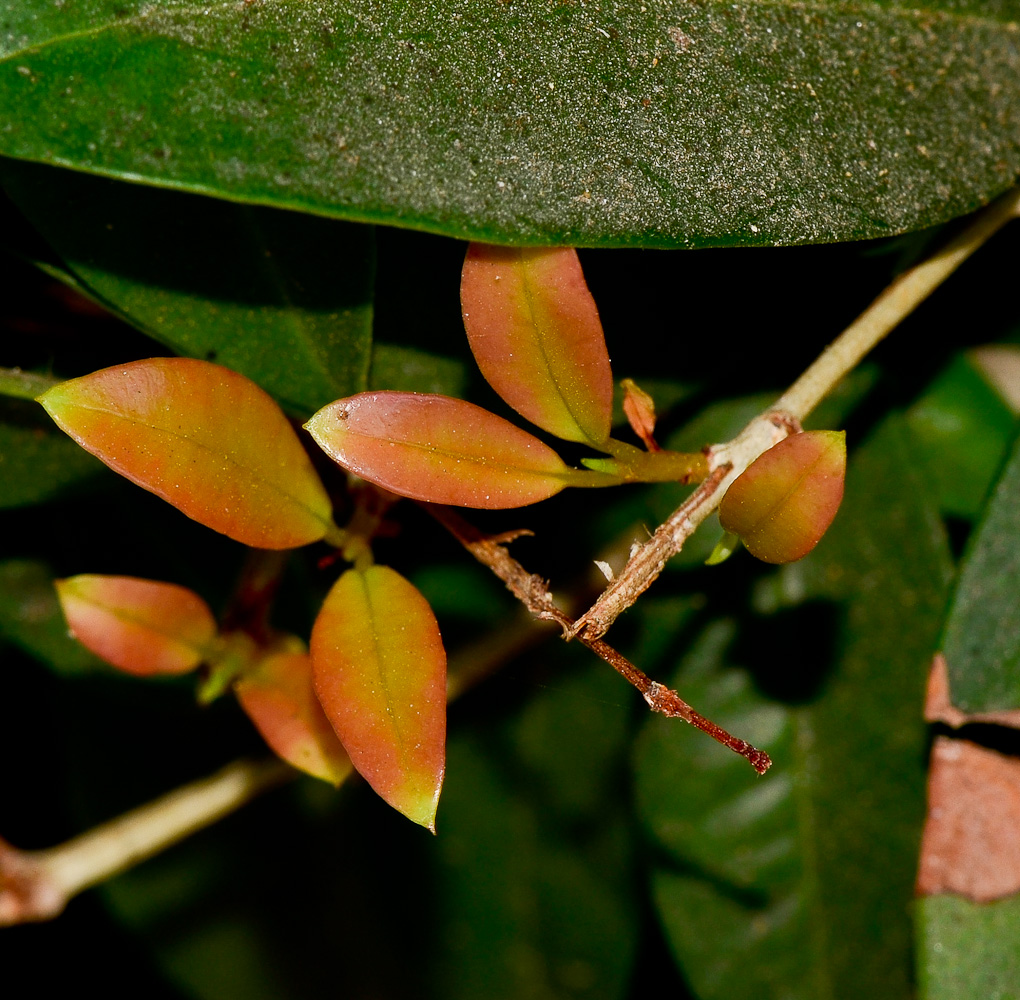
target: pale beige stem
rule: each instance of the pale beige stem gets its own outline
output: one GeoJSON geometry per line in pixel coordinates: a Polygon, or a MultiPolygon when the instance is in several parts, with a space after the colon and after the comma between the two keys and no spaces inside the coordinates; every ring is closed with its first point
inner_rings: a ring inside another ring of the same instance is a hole
{"type": "Polygon", "coordinates": [[[1020,188],[1016,188],[989,206],[975,218],[974,222],[943,249],[897,278],[822,354],[779,399],[771,409],[786,412],[802,421],[859,361],[925,299],[969,257],[1005,224],[1020,213],[1020,188]]]}
{"type": "Polygon", "coordinates": [[[767,411],[752,420],[734,440],[707,449],[711,475],[644,543],[635,545],[627,565],[591,607],[573,625],[568,634],[593,640],[605,634],[614,621],[653,583],[671,557],[677,554],[693,532],[717,507],[729,486],[760,454],[791,433],[818,404],[862,358],[1003,225],[1020,214],[1020,188],[1015,189],[985,209],[973,223],[943,249],[897,278],[819,357],[767,411]]]}
{"type": "Polygon", "coordinates": [[[261,761],[240,760],[231,764],[211,776],[189,784],[56,847],[39,851],[20,851],[0,841],[0,926],[51,919],[61,913],[70,899],[85,889],[94,886],[154,855],[239,808],[263,792],[282,784],[298,773],[282,761],[274,758],[261,761]]]}

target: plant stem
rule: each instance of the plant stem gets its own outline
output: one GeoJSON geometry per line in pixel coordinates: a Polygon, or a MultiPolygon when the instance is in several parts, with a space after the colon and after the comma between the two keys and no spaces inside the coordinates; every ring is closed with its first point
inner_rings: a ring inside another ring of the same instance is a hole
{"type": "Polygon", "coordinates": [[[626,566],[595,602],[571,627],[567,637],[600,638],[620,615],[653,583],[670,557],[678,553],[689,536],[716,509],[729,486],[760,454],[800,428],[800,423],[859,361],[963,262],[1006,223],[1020,214],[1020,188],[1016,188],[981,212],[972,224],[940,251],[896,279],[822,354],[768,410],[754,419],[732,441],[711,447],[707,452],[711,474],[643,544],[636,545],[626,566]]]}
{"type": "Polygon", "coordinates": [[[256,796],[291,779],[298,773],[279,759],[273,758],[261,761],[238,760],[209,777],[187,785],[49,850],[22,852],[0,841],[0,926],[51,919],[63,911],[68,901],[81,891],[95,885],[156,854],[233,811],[256,796]]]}
{"type": "MultiPolygon", "coordinates": [[[[505,539],[486,536],[449,507],[423,503],[424,507],[479,561],[495,573],[536,618],[557,623],[567,635],[574,627],[574,620],[555,604],[544,580],[528,571],[508,553],[503,543],[505,539]]],[[[700,729],[725,746],[747,759],[760,775],[771,766],[770,756],[745,741],[735,737],[698,713],[674,691],[654,681],[610,645],[599,639],[580,636],[579,641],[611,666],[640,692],[652,710],[673,718],[680,718],[700,729]]]]}
{"type": "Polygon", "coordinates": [[[61,379],[22,371],[20,368],[0,368],[0,395],[30,400],[34,400],[40,395],[62,381],[61,379]]]}
{"type": "Polygon", "coordinates": [[[854,369],[863,357],[922,302],[971,255],[1004,225],[1020,213],[1020,187],[990,205],[976,217],[974,222],[941,250],[897,278],[878,297],[822,354],[777,401],[772,409],[788,413],[800,420],[804,419],[847,373],[854,369]]]}

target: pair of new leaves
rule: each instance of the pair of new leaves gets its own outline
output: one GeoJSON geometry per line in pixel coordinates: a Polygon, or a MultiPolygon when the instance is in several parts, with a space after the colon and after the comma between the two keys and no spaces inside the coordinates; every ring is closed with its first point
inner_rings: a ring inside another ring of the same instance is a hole
{"type": "MultiPolygon", "coordinates": [[[[258,648],[247,635],[218,635],[212,615],[198,596],[171,585],[122,578],[78,577],[60,583],[60,595],[73,632],[113,664],[135,673],[182,672],[203,663],[226,664],[242,704],[273,748],[289,762],[329,781],[342,781],[350,762],[390,804],[417,822],[432,829],[445,765],[445,656],[434,617],[418,591],[391,568],[371,565],[369,538],[356,538],[333,523],[331,502],[298,437],[275,402],[247,378],[207,362],[176,358],[132,362],[60,384],[39,398],[61,429],[115,470],[200,522],[254,548],[287,549],[325,540],[356,560],[331,589],[313,628],[309,653],[291,636],[258,648]]],[[[570,468],[546,443],[490,412],[455,398],[399,392],[368,392],[328,404],[305,425],[319,446],[345,469],[394,493],[425,501],[483,508],[517,507],[544,499],[569,486],[605,486],[628,481],[697,480],[708,472],[704,456],[665,452],[655,443],[652,401],[630,383],[624,409],[647,450],[610,438],[613,377],[599,317],[574,250],[508,250],[472,244],[462,272],[461,297],[469,344],[485,378],[512,408],[550,434],[597,449],[607,457],[584,460],[585,469],[570,468]]],[[[834,515],[842,493],[843,435],[822,432],[795,436],[768,452],[731,487],[722,512],[724,525],[744,538],[752,552],[774,562],[797,558],[814,545],[834,515]]]]}

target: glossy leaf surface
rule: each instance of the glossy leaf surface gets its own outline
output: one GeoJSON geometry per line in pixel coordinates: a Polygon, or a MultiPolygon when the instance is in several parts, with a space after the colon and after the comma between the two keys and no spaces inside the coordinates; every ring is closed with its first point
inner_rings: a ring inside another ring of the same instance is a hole
{"type": "Polygon", "coordinates": [[[570,4],[505,4],[497,0],[424,0],[415,4],[358,0],[191,5],[168,0],[101,0],[57,6],[42,0],[5,0],[0,87],[0,153],[251,202],[405,225],[491,242],[586,245],[774,244],[858,238],[923,227],[974,207],[1013,182],[1019,167],[1020,62],[1013,25],[1020,17],[1016,0],[927,0],[920,6],[741,2],[570,4]]]}
{"type": "MultiPolygon", "coordinates": [[[[893,417],[856,451],[848,472],[846,504],[824,544],[806,559],[761,578],[753,608],[732,616],[711,616],[687,647],[672,683],[707,716],[772,752],[775,764],[766,777],[757,780],[742,761],[688,728],[650,718],[639,741],[636,768],[638,810],[664,853],[651,884],[667,938],[699,1000],[785,997],[794,1000],[871,996],[900,1000],[913,997],[911,909],[925,802],[925,753],[929,736],[919,710],[950,580],[951,559],[933,499],[909,462],[911,444],[901,419],[893,417]]],[[[648,611],[645,643],[673,654],[680,634],[664,630],[671,619],[648,611]]],[[[713,572],[739,574],[739,562],[733,560],[713,572]]]]}
{"type": "Polygon", "coordinates": [[[444,774],[446,719],[446,657],[436,620],[423,596],[395,570],[379,565],[345,572],[330,591],[313,628],[311,644],[314,684],[320,703],[356,769],[383,799],[410,819],[434,831],[436,810],[444,774]]]}
{"type": "Polygon", "coordinates": [[[842,499],[846,460],[845,436],[843,432],[809,431],[790,436],[759,456],[729,488],[719,508],[720,523],[725,530],[738,535],[751,553],[766,562],[785,563],[801,558],[813,549],[834,519],[842,499]]]}
{"type": "Polygon", "coordinates": [[[1020,588],[1020,441],[1018,437],[989,499],[984,515],[967,550],[945,627],[943,650],[948,668],[951,702],[965,712],[985,712],[1020,708],[1020,617],[1018,611],[1020,588]]]}
{"type": "Polygon", "coordinates": [[[40,401],[60,427],[84,447],[126,478],[163,498],[197,521],[252,547],[279,549],[304,545],[322,538],[331,522],[330,500],[293,430],[277,404],[258,386],[226,368],[198,360],[156,358],[108,368],[64,383],[45,393],[40,401]]]}
{"type": "Polygon", "coordinates": [[[468,249],[461,278],[461,302],[464,322],[471,350],[485,379],[506,402],[534,424],[563,439],[599,445],[610,435],[613,392],[612,373],[598,312],[573,249],[518,250],[474,243],[468,249]]]}
{"type": "Polygon", "coordinates": [[[242,707],[274,752],[296,768],[337,786],[350,773],[350,762],[320,705],[314,691],[310,656],[302,649],[279,651],[266,656],[237,680],[234,689],[242,707]]]}
{"type": "Polygon", "coordinates": [[[71,632],[89,650],[120,669],[138,676],[185,673],[197,667],[207,655],[217,631],[215,619],[205,602],[192,591],[173,584],[127,577],[91,575],[81,575],[56,581],[56,589],[71,632]]]}
{"type": "Polygon", "coordinates": [[[256,381],[290,412],[305,418],[332,399],[365,389],[371,346],[374,245],[372,228],[177,192],[154,189],[28,163],[0,162],[0,184],[49,242],[87,293],[176,353],[217,362],[256,381]]]}
{"type": "Polygon", "coordinates": [[[526,505],[549,497],[564,488],[571,471],[551,448],[517,426],[471,403],[444,396],[385,391],[364,393],[336,401],[319,411],[305,426],[322,449],[335,461],[348,470],[395,493],[419,500],[480,508],[506,508],[526,505]]]}

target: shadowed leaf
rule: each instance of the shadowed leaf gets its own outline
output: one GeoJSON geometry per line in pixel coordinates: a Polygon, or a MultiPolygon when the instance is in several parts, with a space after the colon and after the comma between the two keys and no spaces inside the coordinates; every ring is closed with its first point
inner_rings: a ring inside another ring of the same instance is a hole
{"type": "Polygon", "coordinates": [[[1010,454],[985,508],[983,518],[968,546],[946,622],[942,648],[948,668],[951,702],[967,713],[1020,709],[1020,622],[1017,611],[1020,586],[1020,437],[1016,437],[1010,454]]]}
{"type": "Polygon", "coordinates": [[[196,521],[252,547],[276,549],[295,547],[322,539],[331,523],[330,500],[290,424],[272,398],[250,380],[225,368],[198,360],[157,358],[109,368],[58,385],[39,398],[61,429],[117,472],[169,502],[196,521]]]}
{"type": "Polygon", "coordinates": [[[575,249],[522,250],[474,244],[469,247],[462,272],[461,301],[464,323],[472,352],[484,377],[508,404],[537,426],[564,439],[599,445],[609,436],[612,411],[613,384],[609,358],[596,305],[588,290],[575,249]]]}
{"type": "Polygon", "coordinates": [[[270,747],[283,759],[302,771],[338,786],[350,772],[350,762],[322,709],[314,692],[310,657],[301,649],[276,652],[264,657],[235,682],[234,690],[243,708],[270,747]]]}
{"type": "Polygon", "coordinates": [[[216,622],[206,603],[192,591],[173,584],[127,577],[92,575],[81,575],[55,582],[60,602],[72,633],[87,648],[112,665],[137,676],[185,673],[197,667],[205,658],[217,632],[216,622]]]}
{"type": "Polygon", "coordinates": [[[346,469],[393,492],[419,500],[481,508],[506,508],[526,505],[546,498],[566,487],[571,471],[553,450],[538,439],[500,417],[470,403],[445,396],[380,391],[338,400],[318,412],[305,426],[327,454],[346,469]]]}
{"type": "Polygon", "coordinates": [[[739,536],[752,555],[769,563],[784,563],[800,559],[814,548],[833,520],[842,500],[846,461],[845,434],[832,431],[809,431],[788,437],[764,453],[729,487],[719,509],[720,522],[725,530],[739,536]]]}
{"type": "Polygon", "coordinates": [[[389,567],[373,566],[364,571],[345,571],[329,593],[312,631],[311,650],[315,689],[325,712],[357,770],[384,800],[415,822],[434,831],[436,810],[444,773],[446,720],[445,695],[446,658],[435,617],[424,598],[410,583],[389,567]]]}
{"type": "Polygon", "coordinates": [[[0,184],[50,243],[85,290],[177,354],[217,362],[254,380],[291,412],[303,419],[330,400],[365,388],[371,344],[374,250],[372,228],[298,214],[146,187],[28,163],[0,161],[0,184]]]}

